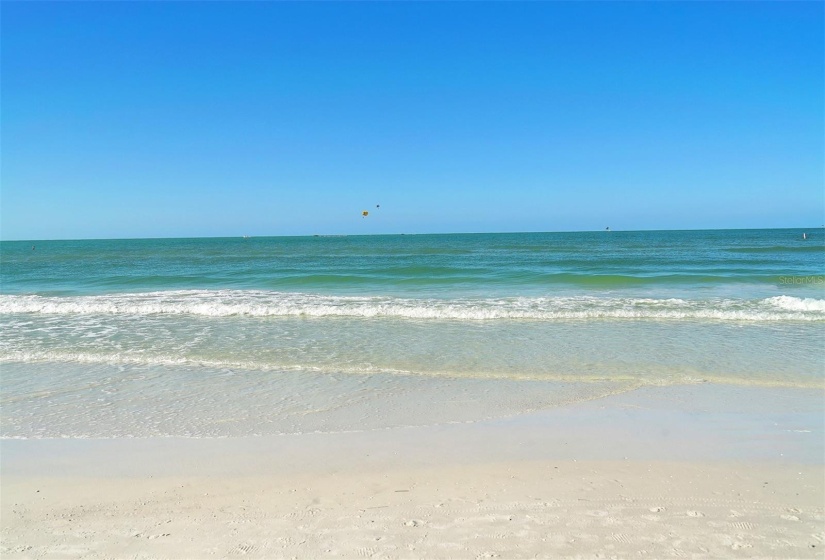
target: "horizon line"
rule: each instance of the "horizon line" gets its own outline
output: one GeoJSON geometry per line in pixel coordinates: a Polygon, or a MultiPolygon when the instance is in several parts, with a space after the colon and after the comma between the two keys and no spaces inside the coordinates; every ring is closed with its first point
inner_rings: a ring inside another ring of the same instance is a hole
{"type": "Polygon", "coordinates": [[[810,227],[727,228],[691,228],[669,229],[613,229],[608,227],[604,229],[594,230],[526,231],[504,231],[486,232],[470,231],[466,232],[388,233],[361,233],[345,234],[323,233],[287,235],[238,235],[163,237],[119,237],[107,238],[99,237],[77,238],[27,239],[0,239],[0,243],[13,242],[89,241],[163,240],[216,239],[250,239],[316,237],[363,237],[398,236],[453,235],[494,235],[517,234],[556,234],[579,233],[623,233],[656,232],[716,231],[739,231],[824,229],[825,225],[810,227]]]}

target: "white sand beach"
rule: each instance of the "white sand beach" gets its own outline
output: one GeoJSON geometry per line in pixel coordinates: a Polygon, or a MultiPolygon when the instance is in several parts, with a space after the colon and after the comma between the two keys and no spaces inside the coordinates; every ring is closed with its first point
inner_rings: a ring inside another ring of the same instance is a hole
{"type": "Polygon", "coordinates": [[[649,388],[591,402],[484,422],[334,434],[322,433],[256,438],[199,439],[3,440],[2,558],[628,558],[821,558],[825,549],[825,479],[821,391],[700,386],[649,388]]]}

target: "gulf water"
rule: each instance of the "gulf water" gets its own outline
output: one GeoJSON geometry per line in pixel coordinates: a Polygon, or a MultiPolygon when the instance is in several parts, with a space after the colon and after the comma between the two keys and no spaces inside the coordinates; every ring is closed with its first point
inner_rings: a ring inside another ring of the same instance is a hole
{"type": "Polygon", "coordinates": [[[420,235],[1,242],[0,247],[0,358],[2,437],[216,437],[316,431],[338,431],[475,420],[595,398],[648,385],[711,383],[823,389],[825,382],[825,236],[819,229],[420,235]]]}

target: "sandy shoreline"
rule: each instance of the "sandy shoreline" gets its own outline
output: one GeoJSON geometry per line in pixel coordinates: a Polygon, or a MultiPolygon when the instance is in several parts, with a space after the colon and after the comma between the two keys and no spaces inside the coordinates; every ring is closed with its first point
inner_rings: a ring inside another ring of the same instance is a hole
{"type": "Polygon", "coordinates": [[[702,557],[822,558],[825,547],[825,470],[823,458],[822,391],[701,386],[650,388],[597,401],[486,422],[348,433],[206,440],[3,440],[2,445],[2,558],[367,558],[702,557]]]}

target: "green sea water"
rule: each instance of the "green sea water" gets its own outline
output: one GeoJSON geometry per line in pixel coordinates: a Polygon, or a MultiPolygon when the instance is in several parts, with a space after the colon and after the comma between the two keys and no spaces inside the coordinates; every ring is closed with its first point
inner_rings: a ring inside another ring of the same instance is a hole
{"type": "Polygon", "coordinates": [[[706,382],[822,389],[825,371],[825,233],[821,229],[422,235],[1,242],[0,252],[0,354],[3,437],[138,437],[178,435],[198,437],[346,430],[472,420],[589,399],[642,386],[706,382]]]}
{"type": "Polygon", "coordinates": [[[825,261],[822,230],[816,230],[803,242],[803,230],[736,230],[728,231],[684,231],[420,235],[310,237],[3,242],[2,294],[85,295],[201,289],[269,290],[334,295],[394,295],[429,294],[449,297],[465,295],[552,295],[640,288],[654,295],[674,291],[688,295],[697,289],[712,289],[724,294],[724,288],[736,283],[740,295],[775,295],[789,278],[813,277],[794,288],[819,288],[825,261]]]}

